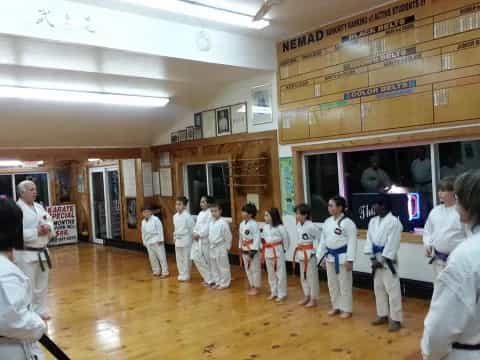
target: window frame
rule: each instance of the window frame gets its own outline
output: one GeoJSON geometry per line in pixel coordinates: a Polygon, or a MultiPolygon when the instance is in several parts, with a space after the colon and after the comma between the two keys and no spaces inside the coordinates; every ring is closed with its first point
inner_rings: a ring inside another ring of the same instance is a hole
{"type": "MultiPolygon", "coordinates": [[[[433,207],[438,206],[438,198],[437,194],[438,184],[438,176],[440,171],[439,146],[441,144],[459,142],[469,142],[480,141],[480,138],[454,138],[442,140],[406,142],[390,144],[359,146],[346,149],[338,149],[315,151],[307,151],[301,152],[301,163],[302,169],[304,200],[310,201],[309,187],[309,183],[307,167],[307,157],[313,155],[336,154],[337,158],[337,167],[338,173],[337,175],[339,192],[341,196],[346,196],[346,188],[344,172],[344,163],[343,154],[346,153],[377,150],[384,150],[400,148],[406,148],[420,146],[428,146],[430,151],[432,190],[432,201],[433,207]]],[[[423,227],[419,229],[423,232],[423,227]]]]}
{"type": "MultiPolygon", "coordinates": [[[[207,195],[212,196],[211,191],[212,191],[211,186],[211,180],[209,176],[209,172],[208,165],[213,164],[227,164],[230,173],[230,160],[213,160],[209,161],[205,161],[189,162],[184,164],[183,169],[183,178],[188,181],[184,181],[184,192],[188,198],[190,198],[189,189],[188,166],[195,165],[204,165],[205,167],[207,185],[206,183],[207,191],[207,195]]],[[[229,185],[230,201],[230,213],[233,215],[229,217],[224,217],[227,221],[231,222],[233,217],[234,211],[232,199],[232,191],[231,184],[229,181],[228,187],[229,185]]],[[[191,210],[191,204],[189,201],[188,207],[189,213],[191,210]]]]}
{"type": "Polygon", "coordinates": [[[17,186],[15,183],[15,176],[19,175],[23,175],[27,174],[32,175],[41,175],[45,174],[46,176],[47,182],[48,204],[45,206],[47,207],[52,205],[51,190],[50,175],[48,171],[36,171],[26,170],[24,171],[9,172],[5,173],[0,171],[0,175],[6,176],[10,176],[13,190],[13,197],[14,201],[17,201],[18,195],[17,186]]]}

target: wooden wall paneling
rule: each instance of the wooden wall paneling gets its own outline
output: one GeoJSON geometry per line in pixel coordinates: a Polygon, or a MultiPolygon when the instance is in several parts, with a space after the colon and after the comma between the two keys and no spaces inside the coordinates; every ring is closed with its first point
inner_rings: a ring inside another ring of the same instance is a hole
{"type": "Polygon", "coordinates": [[[281,112],[280,119],[281,138],[285,141],[300,139],[304,139],[309,137],[308,110],[307,108],[300,108],[281,112]]]}
{"type": "Polygon", "coordinates": [[[348,134],[360,132],[362,130],[361,119],[361,108],[359,99],[349,101],[347,100],[324,104],[310,108],[309,113],[310,137],[316,137],[331,136],[348,134]]]}
{"type": "Polygon", "coordinates": [[[460,120],[468,120],[480,118],[480,82],[478,83],[440,89],[435,90],[435,123],[442,123],[460,120]]]}

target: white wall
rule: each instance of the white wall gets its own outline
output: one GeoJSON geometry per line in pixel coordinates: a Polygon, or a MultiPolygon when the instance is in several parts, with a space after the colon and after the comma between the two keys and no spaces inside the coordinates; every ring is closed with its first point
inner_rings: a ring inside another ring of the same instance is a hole
{"type": "Polygon", "coordinates": [[[154,145],[166,144],[170,143],[170,133],[176,131],[185,129],[188,126],[193,126],[194,114],[198,112],[235,104],[243,102],[247,102],[248,108],[247,114],[248,128],[248,132],[258,132],[276,129],[278,122],[278,109],[276,77],[274,72],[268,72],[258,76],[229,84],[220,88],[216,91],[207,94],[204,99],[193,109],[186,111],[185,116],[179,119],[175,120],[173,127],[168,132],[160,131],[154,136],[154,145]],[[268,124],[263,124],[255,126],[252,124],[251,91],[253,87],[259,86],[266,84],[272,84],[273,122],[268,124]]]}

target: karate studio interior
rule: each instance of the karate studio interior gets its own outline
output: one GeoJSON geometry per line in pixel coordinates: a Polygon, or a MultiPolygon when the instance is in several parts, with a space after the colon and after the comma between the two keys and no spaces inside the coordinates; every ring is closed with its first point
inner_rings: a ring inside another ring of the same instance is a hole
{"type": "Polygon", "coordinates": [[[0,360],[105,359],[231,359],[480,360],[480,236],[476,236],[480,218],[480,3],[473,0],[6,0],[0,2],[0,299],[0,360]]]}

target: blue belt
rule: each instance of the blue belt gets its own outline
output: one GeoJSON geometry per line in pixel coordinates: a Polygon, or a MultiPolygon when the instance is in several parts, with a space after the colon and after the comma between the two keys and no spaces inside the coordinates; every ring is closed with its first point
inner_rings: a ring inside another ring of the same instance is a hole
{"type": "Polygon", "coordinates": [[[449,254],[441,252],[435,249],[434,258],[434,259],[436,258],[441,260],[445,262],[447,262],[449,255],[449,254]]]}
{"type": "Polygon", "coordinates": [[[331,255],[334,257],[335,265],[335,270],[337,274],[340,272],[340,266],[339,255],[347,252],[347,245],[344,246],[336,249],[332,249],[327,247],[327,254],[325,255],[331,255]]]}
{"type": "Polygon", "coordinates": [[[372,244],[372,249],[373,255],[380,254],[378,253],[382,254],[384,250],[385,246],[381,246],[374,244],[372,244]]]}

